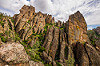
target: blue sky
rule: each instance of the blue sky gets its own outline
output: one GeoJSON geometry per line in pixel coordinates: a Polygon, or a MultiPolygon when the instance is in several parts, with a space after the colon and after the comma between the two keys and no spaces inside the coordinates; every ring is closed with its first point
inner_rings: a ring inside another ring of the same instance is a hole
{"type": "Polygon", "coordinates": [[[31,5],[35,7],[36,11],[36,12],[41,11],[41,12],[50,14],[54,16],[56,21],[60,20],[63,21],[67,21],[69,17],[69,15],[73,14],[74,13],[79,10],[83,15],[84,16],[88,26],[88,29],[93,28],[94,28],[94,25],[96,25],[100,26],[100,0],[0,0],[0,12],[2,12],[7,13],[7,14],[12,16],[17,13],[19,13],[19,9],[25,4],[26,5],[31,5]]]}

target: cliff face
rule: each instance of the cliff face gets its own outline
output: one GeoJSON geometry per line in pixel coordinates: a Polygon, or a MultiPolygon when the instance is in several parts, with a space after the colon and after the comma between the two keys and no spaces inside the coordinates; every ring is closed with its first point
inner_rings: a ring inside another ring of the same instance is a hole
{"type": "Polygon", "coordinates": [[[71,44],[77,42],[84,43],[82,42],[87,42],[88,41],[87,30],[87,25],[84,18],[80,12],[79,11],[74,14],[70,16],[69,15],[68,25],[65,25],[69,27],[67,28],[68,30],[68,40],[69,44],[71,44]]]}
{"type": "Polygon", "coordinates": [[[20,34],[20,36],[24,41],[24,39],[27,40],[27,39],[31,34],[32,36],[32,32],[34,28],[34,32],[40,34],[38,33],[43,33],[45,24],[48,23],[48,24],[52,23],[53,25],[54,21],[54,17],[53,19],[51,15],[42,14],[41,12],[35,13],[35,8],[31,6],[29,7],[25,5],[21,8],[23,9],[20,9],[20,14],[18,14],[14,16],[15,21],[15,25],[16,29],[15,27],[16,32],[20,34]]]}
{"type": "MultiPolygon", "coordinates": [[[[91,41],[92,39],[89,40],[87,33],[87,25],[83,16],[79,11],[69,16],[69,20],[64,23],[60,21],[56,22],[54,22],[54,18],[50,15],[44,14],[40,12],[36,13],[35,12],[35,8],[31,6],[27,6],[25,5],[20,9],[20,13],[13,16],[13,18],[9,17],[6,17],[0,18],[0,45],[1,43],[0,49],[0,63],[2,66],[5,65],[13,65],[18,66],[16,65],[23,66],[25,65],[30,66],[40,66],[44,64],[45,65],[60,66],[58,65],[67,66],[89,66],[99,66],[100,64],[100,50],[99,44],[96,43],[95,46],[91,44],[91,41]],[[22,43],[26,51],[26,52],[24,51],[23,47],[20,47],[22,43]],[[8,55],[6,55],[6,53],[2,51],[1,50],[8,52],[8,55]],[[9,46],[13,47],[9,50],[9,46]],[[14,56],[13,54],[11,58],[11,53],[14,53],[14,56]],[[15,53],[13,50],[13,49],[17,51],[15,53]],[[20,52],[18,51],[23,50],[20,52]],[[41,63],[42,61],[43,63],[43,64],[41,63]],[[7,48],[6,50],[4,49],[7,48]],[[17,45],[18,43],[18,47],[17,45]],[[25,53],[27,52],[27,54],[25,53]],[[19,53],[20,55],[19,57],[19,53]],[[96,59],[97,58],[99,59],[96,59]]],[[[96,31],[99,35],[99,28],[95,29],[93,30],[96,31]]]]}

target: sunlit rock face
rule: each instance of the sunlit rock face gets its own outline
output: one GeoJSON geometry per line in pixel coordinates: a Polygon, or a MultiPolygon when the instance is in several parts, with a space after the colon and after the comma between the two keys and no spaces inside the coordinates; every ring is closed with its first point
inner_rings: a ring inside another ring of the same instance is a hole
{"type": "Polygon", "coordinates": [[[51,16],[53,15],[45,14],[44,14],[40,12],[36,13],[35,11],[35,7],[31,6],[24,5],[20,10],[20,13],[13,16],[13,18],[6,17],[7,18],[0,19],[1,23],[0,21],[0,64],[1,64],[0,66],[8,65],[17,66],[42,66],[46,65],[59,66],[59,65],[66,66],[99,66],[100,64],[100,43],[99,41],[100,37],[96,37],[99,36],[99,27],[93,30],[93,35],[91,32],[87,32],[87,25],[85,20],[82,14],[78,11],[75,13],[69,16],[69,19],[65,23],[60,21],[60,20],[57,22],[54,21],[54,17],[51,16]],[[12,18],[13,19],[15,20],[13,22],[12,18]],[[95,38],[96,40],[93,39],[95,38]],[[89,35],[89,39],[88,37],[89,35]]]}
{"type": "Polygon", "coordinates": [[[20,37],[23,39],[27,39],[31,34],[32,36],[32,29],[34,29],[34,32],[40,34],[38,33],[43,33],[45,24],[48,23],[50,24],[51,22],[53,25],[54,21],[54,17],[53,19],[51,15],[44,14],[40,12],[36,13],[35,12],[35,8],[31,6],[27,6],[25,5],[20,9],[20,13],[15,15],[14,16],[15,22],[16,32],[19,33],[20,33],[20,37]]]}
{"type": "Polygon", "coordinates": [[[78,11],[77,13],[76,11],[76,13],[69,16],[68,24],[65,26],[68,26],[67,31],[68,29],[68,38],[69,44],[71,44],[77,42],[82,42],[80,43],[87,42],[88,41],[87,30],[87,25],[84,18],[82,14],[78,11]]]}

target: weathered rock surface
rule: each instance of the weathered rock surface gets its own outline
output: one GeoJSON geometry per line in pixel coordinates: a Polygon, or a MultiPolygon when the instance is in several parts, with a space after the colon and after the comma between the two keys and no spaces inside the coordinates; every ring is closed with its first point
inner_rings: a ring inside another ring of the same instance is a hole
{"type": "Polygon", "coordinates": [[[28,37],[32,35],[32,31],[39,34],[39,33],[43,33],[45,24],[48,23],[54,23],[54,17],[53,19],[51,15],[47,15],[40,13],[42,12],[35,13],[35,8],[31,6],[27,6],[25,5],[20,9],[20,13],[16,15],[14,15],[13,19],[14,17],[15,21],[16,32],[20,34],[20,37],[24,40],[25,39],[26,41],[28,37]]]}
{"type": "Polygon", "coordinates": [[[98,52],[95,48],[88,44],[87,43],[85,47],[90,60],[88,61],[90,61],[90,65],[95,66],[99,66],[100,64],[100,58],[99,60],[100,56],[100,53],[99,55],[100,51],[99,53],[98,52]],[[96,59],[97,58],[99,59],[96,59]]]}
{"type": "Polygon", "coordinates": [[[3,28],[1,24],[0,25],[0,33],[3,33],[3,28]]]}
{"type": "Polygon", "coordinates": [[[11,43],[2,44],[0,47],[0,60],[1,58],[2,62],[5,62],[7,64],[14,64],[21,63],[25,63],[29,61],[29,57],[26,52],[24,48],[21,44],[17,43],[13,42],[15,43],[9,42],[11,43]]]}
{"type": "Polygon", "coordinates": [[[82,44],[79,42],[77,43],[76,44],[76,45],[73,50],[75,55],[76,63],[77,64],[80,66],[89,66],[89,59],[87,54],[86,49],[84,46],[84,44],[82,44]]]}
{"type": "Polygon", "coordinates": [[[20,13],[13,16],[14,21],[14,25],[11,19],[9,18],[8,17],[1,20],[0,18],[0,21],[4,21],[2,22],[0,22],[0,66],[8,65],[11,66],[44,66],[44,64],[49,64],[53,66],[60,66],[58,65],[67,66],[75,66],[73,65],[80,66],[99,66],[100,64],[100,40],[99,35],[100,29],[99,27],[93,30],[93,34],[89,33],[89,37],[88,39],[87,30],[87,25],[85,20],[82,14],[78,11],[75,13],[69,16],[69,19],[66,23],[59,21],[55,23],[54,18],[52,18],[52,15],[50,15],[44,14],[40,12],[36,13],[35,10],[35,8],[31,6],[27,6],[25,5],[20,9],[20,13]],[[42,61],[45,63],[43,64],[40,62],[34,62],[37,61],[42,61]],[[24,46],[26,50],[28,54],[28,55],[27,55],[24,49],[24,46]],[[30,60],[28,56],[29,55],[30,56],[30,60]],[[96,36],[95,34],[96,32],[96,36]],[[91,40],[91,44],[90,42],[91,40]],[[95,39],[97,40],[94,40],[95,39]]]}
{"type": "Polygon", "coordinates": [[[32,66],[43,66],[45,65],[41,62],[39,62],[29,61],[29,65],[32,66]]]}
{"type": "Polygon", "coordinates": [[[98,27],[92,30],[88,30],[88,35],[91,42],[91,46],[92,44],[99,52],[100,50],[100,37],[99,30],[100,32],[100,27],[98,27]]]}
{"type": "Polygon", "coordinates": [[[76,13],[69,16],[68,24],[65,26],[68,26],[67,30],[68,32],[68,40],[69,44],[76,43],[77,41],[83,43],[84,42],[88,42],[89,38],[88,40],[87,31],[87,25],[84,18],[82,14],[78,11],[77,13],[76,11],[76,13]]]}
{"type": "Polygon", "coordinates": [[[95,28],[97,29],[93,29],[96,33],[100,35],[100,27],[95,28]]]}
{"type": "MultiPolygon", "coordinates": [[[[86,47],[87,45],[84,44],[88,43],[89,46],[90,44],[90,43],[87,33],[87,26],[84,18],[82,14],[79,11],[69,17],[68,23],[67,21],[65,24],[60,22],[59,20],[56,24],[56,26],[59,28],[57,28],[54,26],[48,29],[45,40],[43,46],[46,50],[45,54],[43,51],[44,56],[43,54],[43,56],[45,61],[49,62],[53,64],[53,61],[55,61],[55,60],[60,62],[61,64],[66,66],[69,65],[73,65],[86,66],[95,65],[95,61],[93,64],[91,64],[92,62],[89,55],[88,54],[86,47]],[[52,61],[50,61],[49,56],[52,59],[54,60],[52,61]],[[73,62],[68,62],[71,61],[73,62]],[[67,63],[66,61],[67,59],[67,63]]],[[[97,54],[99,54],[97,50],[95,49],[97,52],[97,54]]],[[[99,59],[97,63],[99,64],[99,59]]],[[[91,47],[93,48],[92,45],[91,47]]],[[[95,60],[94,58],[93,60],[95,60]]]]}

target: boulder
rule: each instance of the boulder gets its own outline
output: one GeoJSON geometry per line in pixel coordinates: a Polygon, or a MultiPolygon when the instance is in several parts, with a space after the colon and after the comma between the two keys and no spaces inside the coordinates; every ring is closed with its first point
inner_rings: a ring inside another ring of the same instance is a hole
{"type": "Polygon", "coordinates": [[[21,44],[13,42],[7,42],[9,43],[2,44],[0,47],[0,58],[3,63],[2,64],[4,63],[10,65],[8,64],[14,65],[12,64],[26,63],[29,61],[29,57],[26,52],[24,48],[21,44]]]}

